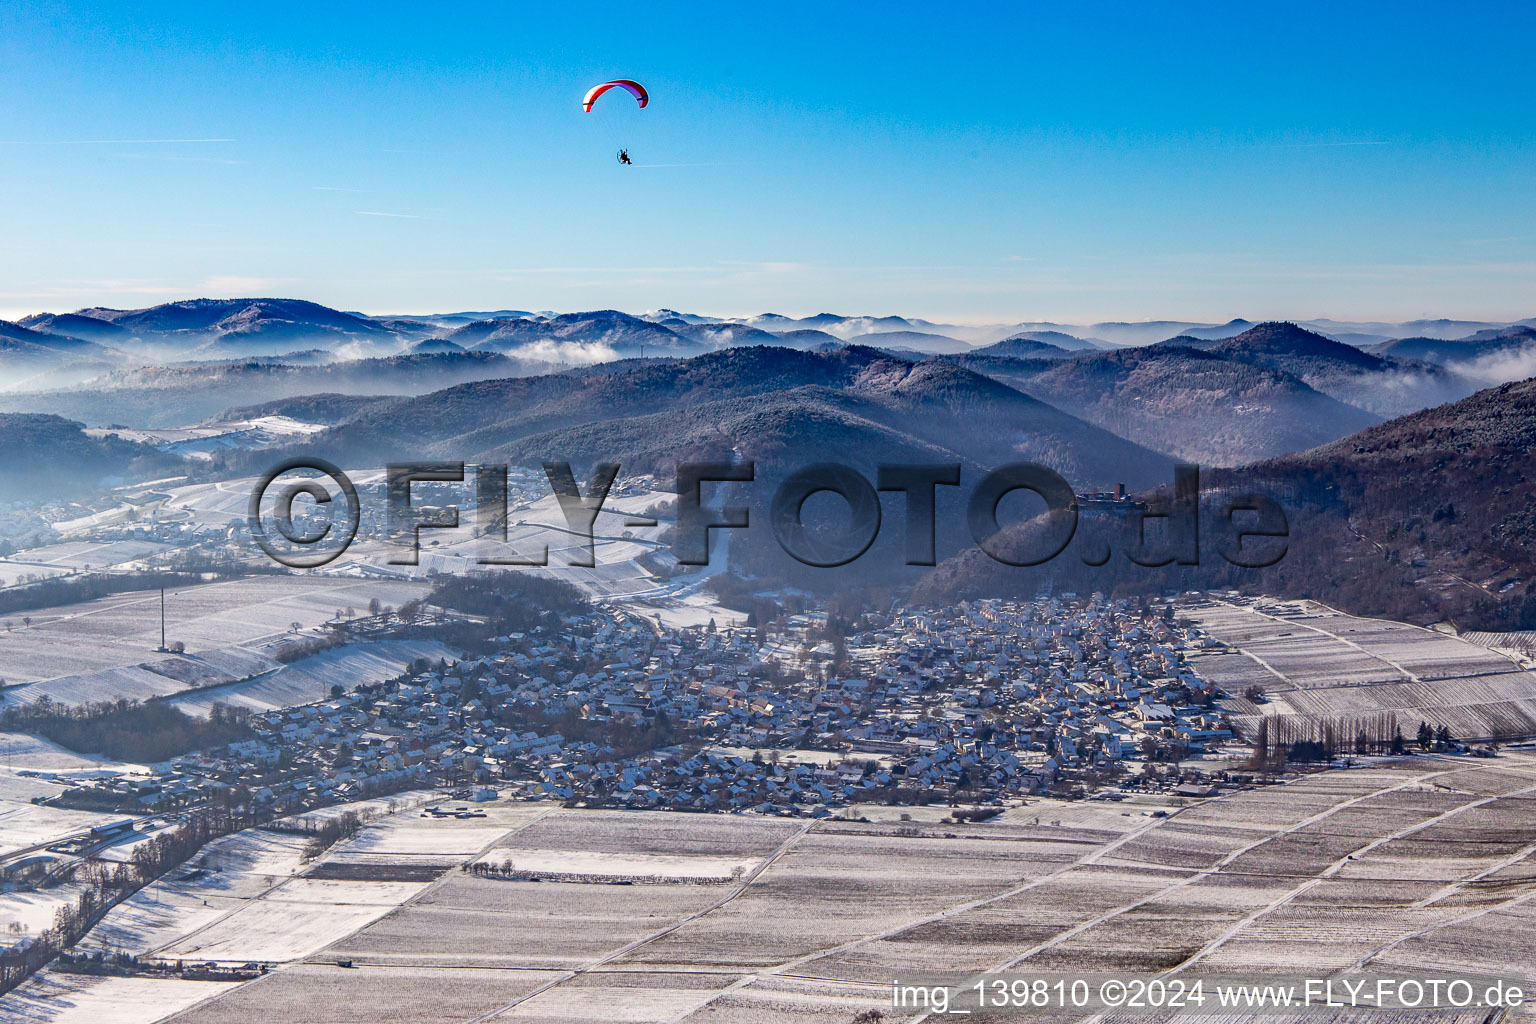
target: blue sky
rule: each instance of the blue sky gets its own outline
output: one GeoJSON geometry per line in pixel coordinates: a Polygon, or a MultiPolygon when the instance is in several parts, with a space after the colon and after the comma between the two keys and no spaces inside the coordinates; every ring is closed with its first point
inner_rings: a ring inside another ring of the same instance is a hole
{"type": "Polygon", "coordinates": [[[1516,317],[1536,315],[1536,201],[1533,197],[1533,5],[1249,5],[1245,4],[767,5],[84,4],[14,0],[0,8],[0,202],[9,239],[0,249],[0,317],[93,304],[135,307],[192,295],[286,294],[377,313],[503,308],[677,308],[718,314],[897,313],[960,321],[1133,319],[1516,317]],[[579,110],[587,86],[622,74],[650,87],[652,106],[605,128],[579,110]],[[619,168],[613,150],[622,138],[640,166],[619,168]]]}

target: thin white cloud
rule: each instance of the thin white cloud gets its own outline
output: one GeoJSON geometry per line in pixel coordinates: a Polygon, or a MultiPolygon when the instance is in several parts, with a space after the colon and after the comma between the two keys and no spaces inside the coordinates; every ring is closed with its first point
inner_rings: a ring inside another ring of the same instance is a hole
{"type": "Polygon", "coordinates": [[[227,158],[158,152],[121,152],[113,154],[114,158],[134,160],[194,163],[207,163],[227,165],[241,165],[248,162],[242,159],[227,158]]]}
{"type": "Polygon", "coordinates": [[[404,219],[424,219],[421,215],[376,211],[355,211],[359,215],[377,217],[395,218],[404,219]]]}
{"type": "Polygon", "coordinates": [[[350,187],[334,186],[312,186],[312,190],[357,193],[364,193],[372,190],[350,187]]]}
{"type": "Polygon", "coordinates": [[[1322,141],[1287,143],[1279,144],[1281,148],[1321,148],[1342,147],[1381,146],[1394,145],[1391,140],[1345,140],[1343,141],[1322,141]]]}
{"type": "Polygon", "coordinates": [[[213,144],[233,143],[238,140],[230,138],[182,138],[178,139],[95,139],[73,140],[0,140],[0,145],[31,145],[54,146],[83,145],[130,145],[213,144]]]}

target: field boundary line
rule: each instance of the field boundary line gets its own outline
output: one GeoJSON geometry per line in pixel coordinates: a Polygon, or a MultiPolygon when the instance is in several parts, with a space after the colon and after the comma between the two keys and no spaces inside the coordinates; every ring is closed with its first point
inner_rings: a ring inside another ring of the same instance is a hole
{"type": "Polygon", "coordinates": [[[712,904],[686,915],[661,929],[637,939],[598,959],[570,970],[527,993],[495,1009],[470,1019],[464,1024],[481,1024],[504,1014],[524,1002],[577,977],[601,968],[637,949],[721,908],[746,892],[755,880],[802,838],[813,830],[819,819],[810,819],[786,839],[753,870],[743,877],[734,891],[712,904]]]}
{"type": "MultiPolygon", "coordinates": [[[[228,989],[223,990],[171,1014],[156,1019],[154,1024],[170,1024],[180,1017],[247,986],[297,965],[310,964],[307,957],[276,966],[265,974],[228,989]]],[[[390,916],[406,906],[410,905],[444,882],[454,869],[450,868],[422,890],[381,916],[357,928],[311,955],[317,955],[341,942],[347,941],[368,927],[390,916]]],[[[493,848],[495,843],[531,825],[552,813],[556,808],[545,808],[525,822],[510,828],[473,855],[477,859],[493,848]]],[[[287,878],[218,918],[181,938],[188,938],[226,918],[269,894],[295,878],[306,877],[294,875],[287,878]]],[[[415,810],[422,805],[418,804],[396,813],[415,810]]]]}
{"type": "Polygon", "coordinates": [[[666,1024],[677,1024],[716,999],[749,986],[758,980],[773,977],[803,978],[817,981],[828,980],[809,975],[791,974],[792,969],[825,957],[843,953],[924,925],[938,922],[997,901],[1010,898],[1057,879],[1076,869],[1096,863],[1102,857],[1135,839],[1165,825],[1182,812],[1211,801],[1203,800],[1179,809],[1167,818],[1154,818],[1104,845],[1099,846],[1053,871],[1003,891],[931,914],[926,917],[834,946],[822,948],[778,965],[752,972],[684,1012],[669,1018],[666,1024]]]}
{"type": "Polygon", "coordinates": [[[1520,790],[1479,798],[1423,820],[1411,826],[1385,836],[1378,836],[1330,864],[1323,870],[1289,892],[1247,915],[1188,958],[1165,973],[1171,975],[1176,974],[1206,958],[1254,922],[1289,904],[1296,898],[1328,879],[1336,876],[1350,862],[1359,856],[1364,856],[1390,842],[1405,838],[1468,811],[1502,800],[1536,792],[1536,784],[1520,790]]]}
{"type": "MultiPolygon", "coordinates": [[[[1427,774],[1414,774],[1393,785],[1383,787],[1343,801],[1254,842],[1231,851],[1209,867],[1197,869],[1186,877],[1134,902],[1106,911],[1096,917],[1065,930],[986,971],[981,974],[994,974],[1008,971],[1025,960],[1099,925],[1171,894],[1195,882],[1220,873],[1221,869],[1245,854],[1267,843],[1290,834],[1362,802],[1415,786],[1427,779],[1476,770],[1474,766],[1427,774]]],[[[909,1024],[920,1024],[932,1014],[924,1013],[913,1018],[909,1024]]]]}

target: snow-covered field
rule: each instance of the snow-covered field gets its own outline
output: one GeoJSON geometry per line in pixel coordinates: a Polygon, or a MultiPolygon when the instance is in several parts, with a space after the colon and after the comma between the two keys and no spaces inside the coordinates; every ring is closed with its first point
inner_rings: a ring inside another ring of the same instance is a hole
{"type": "Polygon", "coordinates": [[[313,576],[253,577],[166,592],[167,640],[184,642],[189,656],[183,658],[157,653],[160,642],[160,592],[130,592],[84,603],[28,612],[31,622],[0,637],[0,677],[12,684],[31,683],[5,692],[7,701],[34,700],[43,693],[67,702],[123,696],[144,697],[181,690],[194,683],[225,682],[277,666],[263,654],[263,645],[283,641],[296,621],[302,629],[322,624],[344,608],[365,609],[371,598],[395,607],[426,592],[426,586],[412,582],[313,576]]]}
{"type": "Polygon", "coordinates": [[[385,903],[352,904],[308,903],[295,900],[281,901],[255,900],[197,931],[160,948],[155,955],[168,960],[212,961],[235,965],[251,962],[286,962],[309,956],[389,912],[394,907],[385,903]]]}
{"type": "MultiPolygon", "coordinates": [[[[11,586],[24,581],[31,582],[31,578],[39,579],[63,575],[71,570],[64,567],[30,561],[23,555],[12,559],[0,559],[0,588],[11,586]]],[[[9,618],[13,626],[20,624],[14,621],[20,617],[20,612],[9,618]]],[[[3,628],[3,622],[8,620],[0,620],[0,628],[3,628]]]]}
{"type": "Polygon", "coordinates": [[[122,815],[103,814],[87,811],[42,806],[10,799],[0,799],[0,856],[11,856],[24,849],[53,842],[67,836],[86,831],[107,821],[121,820],[122,815]]]}
{"type": "Polygon", "coordinates": [[[350,881],[333,879],[300,877],[291,880],[269,894],[268,899],[275,902],[316,903],[393,907],[405,902],[425,889],[427,882],[350,881]]]}
{"type": "Polygon", "coordinates": [[[115,434],[127,440],[154,445],[165,451],[189,458],[209,459],[214,452],[265,448],[286,442],[295,442],[325,430],[323,425],[304,422],[286,416],[273,415],[241,420],[228,420],[213,424],[176,428],[154,429],[90,428],[85,433],[97,436],[115,434]]]}
{"type": "MultiPolygon", "coordinates": [[[[629,885],[504,881],[457,870],[466,824],[402,812],[325,855],[322,866],[416,865],[433,851],[442,868],[435,882],[351,881],[352,876],[260,878],[242,869],[239,893],[209,897],[211,916],[187,915],[158,956],[278,963],[272,972],[177,1017],[178,1024],[458,1024],[481,1019],[755,1024],[807,1020],[843,1024],[869,1009],[887,1009],[891,975],[1078,969],[1122,973],[1276,970],[1322,976],[1345,969],[1521,974],[1529,970],[1531,836],[1536,834],[1536,757],[1508,751],[1496,760],[1436,757],[1387,760],[1179,806],[1156,818],[1126,804],[1041,802],[987,823],[796,821],[749,816],[597,811],[495,802],[486,806],[485,830],[504,829],[491,855],[602,881],[745,866],[742,877],[717,885],[629,885]]],[[[0,1021],[79,1022],[92,997],[48,973],[0,1003],[0,1021]]],[[[148,1024],[177,1009],[168,989],[120,987],[112,996],[162,1013],[121,1019],[148,1024]]]]}
{"type": "MultiPolygon", "coordinates": [[[[85,570],[128,566],[149,556],[168,549],[169,545],[152,541],[121,540],[104,542],[70,541],[22,550],[7,558],[0,558],[0,588],[15,585],[25,577],[44,578],[85,570]]],[[[22,613],[16,613],[5,618],[17,626],[22,613]]]]}
{"type": "Polygon", "coordinates": [[[78,886],[65,882],[52,888],[36,891],[20,890],[0,893],[0,942],[11,941],[13,936],[35,935],[52,926],[58,909],[74,903],[80,891],[78,886]]]}
{"type": "MultiPolygon", "coordinates": [[[[65,771],[115,766],[117,763],[104,758],[78,754],[41,737],[25,733],[0,733],[0,766],[8,770],[65,771]]],[[[0,787],[0,795],[12,795],[0,787]]]]}
{"type": "Polygon", "coordinates": [[[177,979],[96,977],[43,972],[0,1000],[6,1024],[154,1024],[179,1011],[238,987],[238,983],[187,981],[177,979]]]}
{"type": "Polygon", "coordinates": [[[116,540],[103,542],[89,541],[67,541],[19,551],[8,561],[21,561],[54,567],[62,570],[101,569],[138,561],[168,549],[169,545],[149,540],[116,540]]]}
{"type": "MultiPolygon", "coordinates": [[[[657,579],[638,562],[639,557],[658,548],[665,526],[630,526],[628,520],[673,497],[669,494],[644,490],[609,496],[595,525],[591,568],[569,564],[586,556],[585,538],[572,533],[557,501],[542,481],[535,483],[536,501],[510,503],[505,543],[476,536],[471,483],[463,484],[459,528],[423,531],[417,566],[392,565],[401,548],[378,540],[358,540],[342,559],[327,568],[327,574],[383,573],[396,578],[424,579],[433,574],[470,574],[497,569],[480,564],[480,558],[521,556],[548,551],[548,567],[522,567],[515,571],[549,576],[577,586],[595,600],[642,604],[649,615],[659,615],[669,625],[704,625],[712,617],[721,625],[744,621],[744,615],[716,605],[698,591],[699,583],[724,568],[728,537],[720,532],[712,543],[710,566],[674,580],[657,579]]],[[[173,488],[159,514],[164,518],[217,527],[243,521],[254,478],[173,488]]],[[[347,470],[366,500],[378,500],[376,488],[383,476],[378,470],[347,470]]]]}
{"type": "Polygon", "coordinates": [[[420,658],[457,660],[459,652],[434,641],[422,640],[366,641],[319,653],[282,666],[268,673],[246,681],[197,690],[172,699],[171,703],[187,713],[206,716],[214,703],[245,707],[257,712],[312,702],[326,698],[335,684],[349,690],[359,685],[372,684],[401,674],[412,661],[420,658]]]}
{"type": "Polygon", "coordinates": [[[404,857],[473,857],[507,832],[509,825],[501,821],[468,822],[452,818],[427,818],[409,815],[398,815],[368,826],[346,844],[335,851],[336,858],[377,860],[404,857]]]}
{"type": "MultiPolygon", "coordinates": [[[[81,945],[84,949],[121,950],[165,960],[219,961],[225,963],[286,962],[305,958],[384,915],[427,889],[428,882],[374,881],[305,876],[336,863],[397,863],[424,855],[447,866],[467,859],[509,831],[506,822],[467,829],[455,820],[421,819],[415,809],[433,795],[424,791],[341,806],[305,817],[317,819],[350,810],[365,815],[384,815],[310,865],[301,858],[307,839],[299,834],[253,829],[213,841],[193,860],[112,910],[81,945]]],[[[533,817],[538,811],[519,804],[499,812],[511,822],[533,817]]]]}
{"type": "Polygon", "coordinates": [[[296,875],[303,868],[302,854],[305,843],[303,836],[253,829],[212,841],[194,859],[114,908],[80,945],[86,950],[126,951],[140,955],[172,942],[240,908],[296,875]]]}
{"type": "Polygon", "coordinates": [[[594,880],[611,879],[649,879],[657,881],[697,881],[727,879],[744,874],[761,864],[761,859],[633,853],[615,853],[517,848],[498,848],[475,862],[535,875],[577,876],[594,880]]]}
{"type": "Polygon", "coordinates": [[[1412,736],[1420,721],[1448,728],[1457,738],[1474,740],[1536,733],[1536,673],[1526,672],[1516,659],[1448,634],[1402,623],[1350,616],[1313,601],[1194,605],[1187,611],[1211,636],[1229,645],[1225,652],[1198,654],[1190,659],[1195,671],[1235,696],[1256,685],[1266,693],[1264,702],[1229,701],[1240,729],[1253,730],[1257,715],[1364,721],[1384,714],[1395,717],[1405,733],[1412,736]]]}

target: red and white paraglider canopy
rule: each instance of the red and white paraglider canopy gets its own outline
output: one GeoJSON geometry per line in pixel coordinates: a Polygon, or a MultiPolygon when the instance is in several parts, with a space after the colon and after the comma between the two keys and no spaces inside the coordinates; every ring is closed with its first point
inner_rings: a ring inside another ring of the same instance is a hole
{"type": "Polygon", "coordinates": [[[629,92],[638,102],[639,108],[644,108],[648,103],[649,97],[645,88],[636,81],[621,79],[601,83],[587,92],[583,100],[583,110],[590,113],[594,104],[599,97],[611,89],[620,88],[629,92]]]}

